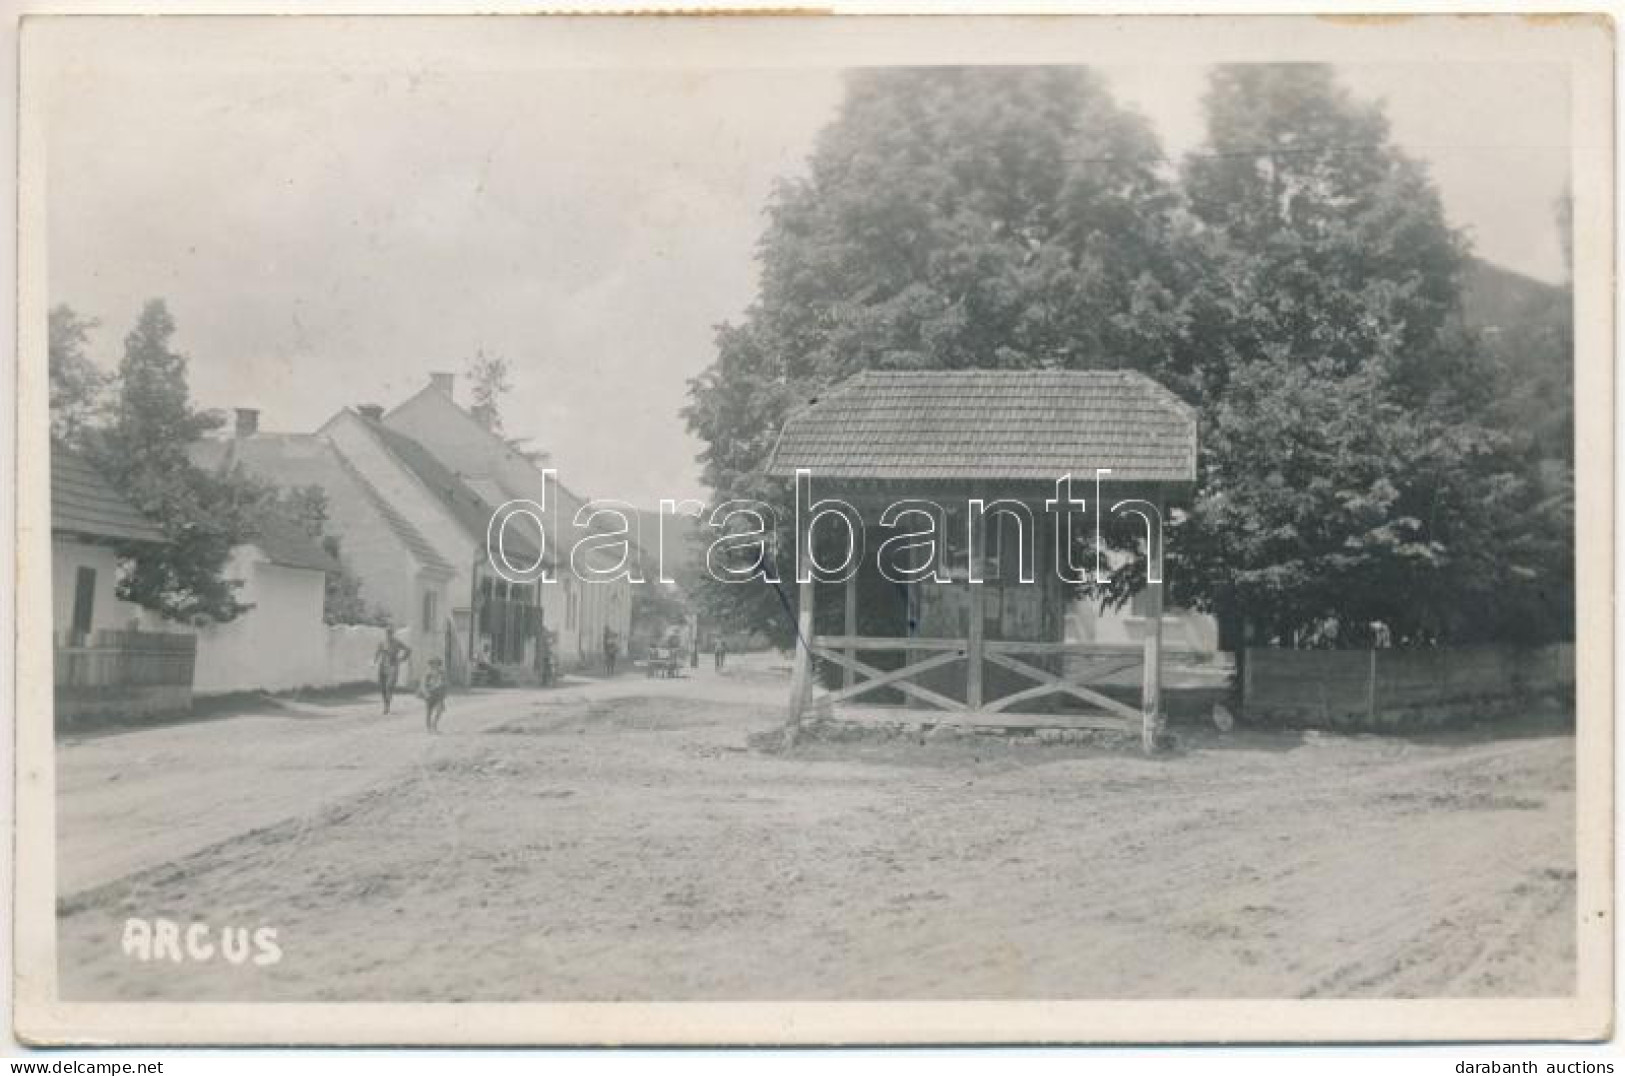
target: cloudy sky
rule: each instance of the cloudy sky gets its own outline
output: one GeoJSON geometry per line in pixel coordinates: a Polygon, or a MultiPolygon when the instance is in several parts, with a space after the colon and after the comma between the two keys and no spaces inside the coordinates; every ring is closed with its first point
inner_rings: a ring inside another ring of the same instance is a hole
{"type": "MultiPolygon", "coordinates": [[[[837,68],[542,70],[509,64],[312,66],[226,62],[204,50],[176,50],[149,64],[132,48],[100,58],[89,45],[54,72],[45,95],[50,299],[101,319],[96,357],[115,364],[123,335],[148,296],[169,301],[200,405],[261,407],[265,429],[311,430],[344,404],[398,402],[439,369],[458,370],[478,348],[510,359],[516,388],[504,407],[509,431],[551,451],[566,483],[588,494],[640,501],[700,494],[694,444],[679,418],[688,380],[710,362],[713,325],[739,316],[754,293],[753,253],[774,179],[797,171],[841,99],[837,68]]],[[[1469,229],[1482,257],[1546,280],[1562,275],[1551,206],[1568,178],[1566,75],[1561,67],[1531,64],[1351,64],[1342,73],[1358,94],[1386,99],[1396,140],[1431,166],[1453,221],[1469,229]]],[[[1172,154],[1200,144],[1203,67],[1104,66],[1118,97],[1148,115],[1172,154]]]]}

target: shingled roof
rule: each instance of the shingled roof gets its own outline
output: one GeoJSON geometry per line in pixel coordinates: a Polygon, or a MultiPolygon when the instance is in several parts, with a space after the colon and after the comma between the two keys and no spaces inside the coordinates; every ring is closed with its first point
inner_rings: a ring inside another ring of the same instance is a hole
{"type": "Polygon", "coordinates": [[[161,543],[166,540],[159,527],[141,514],[87,462],[66,450],[54,447],[51,458],[52,531],[87,539],[117,542],[138,542],[161,543]]]}
{"type": "Polygon", "coordinates": [[[399,511],[381,491],[346,458],[335,450],[334,455],[341,468],[391,530],[418,562],[425,567],[450,573],[455,571],[454,565],[440,554],[416,526],[399,511]]]}
{"type": "Polygon", "coordinates": [[[411,555],[423,567],[448,573],[456,571],[453,565],[437,552],[427,538],[387,500],[328,440],[320,435],[258,432],[252,436],[200,441],[191,447],[190,456],[199,467],[229,473],[235,466],[284,486],[315,485],[324,488],[330,501],[359,499],[369,505],[411,555]]]}
{"type": "Polygon", "coordinates": [[[1153,380],[1137,372],[1114,370],[1022,371],[968,370],[964,371],[866,371],[847,380],[787,419],[769,463],[768,474],[789,478],[800,467],[829,478],[893,480],[1030,480],[1051,482],[1065,474],[1093,476],[1095,468],[1110,468],[1113,482],[1191,483],[1195,479],[1197,426],[1193,410],[1153,380]]]}
{"type": "Polygon", "coordinates": [[[330,572],[342,571],[340,563],[299,523],[268,512],[259,515],[250,522],[251,534],[249,540],[260,549],[271,563],[284,567],[330,572]]]}
{"type": "MultiPolygon", "coordinates": [[[[421,481],[476,542],[483,548],[492,518],[499,505],[490,504],[459,475],[448,467],[419,442],[374,420],[362,419],[394,458],[421,481]]],[[[514,563],[531,564],[539,561],[552,565],[553,557],[543,555],[518,527],[509,527],[502,534],[503,551],[514,563]]]]}

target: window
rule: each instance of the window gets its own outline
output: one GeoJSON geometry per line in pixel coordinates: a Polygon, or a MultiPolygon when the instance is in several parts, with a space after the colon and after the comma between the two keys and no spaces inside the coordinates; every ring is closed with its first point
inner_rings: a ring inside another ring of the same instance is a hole
{"type": "Polygon", "coordinates": [[[422,626],[426,632],[434,630],[437,622],[437,594],[433,591],[425,591],[423,595],[422,614],[422,626]]]}
{"type": "Polygon", "coordinates": [[[87,567],[78,567],[76,576],[74,602],[70,629],[72,643],[76,644],[84,641],[91,631],[93,622],[95,590],[97,573],[95,569],[87,567]]]}

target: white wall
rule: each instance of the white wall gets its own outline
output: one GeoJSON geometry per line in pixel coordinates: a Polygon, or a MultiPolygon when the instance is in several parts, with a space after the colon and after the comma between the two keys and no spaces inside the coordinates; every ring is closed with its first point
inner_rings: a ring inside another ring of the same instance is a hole
{"type": "MultiPolygon", "coordinates": [[[[374,657],[385,632],[381,627],[357,625],[327,625],[325,640],[325,672],[321,685],[326,686],[375,681],[376,677],[374,657]]],[[[400,683],[403,688],[415,681],[410,660],[401,670],[400,683]]],[[[409,633],[403,631],[396,634],[410,646],[414,646],[409,633]]]]}
{"type": "MultiPolygon", "coordinates": [[[[273,565],[252,545],[236,549],[226,574],[244,581],[238,597],[255,607],[231,622],[200,628],[194,687],[195,694],[216,694],[243,691],[280,691],[368,682],[376,678],[373,659],[384,633],[381,627],[357,625],[327,625],[322,618],[325,585],[322,572],[273,565]]],[[[415,651],[418,632],[403,627],[396,634],[415,651]]],[[[401,669],[402,686],[416,681],[412,661],[401,669]]]]}
{"type": "MultiPolygon", "coordinates": [[[[1136,612],[1133,603],[1117,609],[1100,610],[1097,602],[1084,599],[1068,603],[1065,631],[1067,641],[1106,644],[1126,644],[1143,642],[1148,622],[1136,612]]],[[[1170,607],[1163,617],[1163,639],[1165,648],[1211,655],[1217,652],[1217,622],[1210,615],[1170,607]]]]}
{"type": "MultiPolygon", "coordinates": [[[[434,495],[383,447],[361,417],[347,411],[335,417],[321,431],[350,464],[356,468],[402,516],[409,520],[456,572],[444,593],[451,604],[442,609],[442,613],[468,608],[471,592],[471,572],[477,555],[483,555],[483,537],[477,543],[434,495]]],[[[421,618],[415,610],[391,610],[401,624],[414,624],[421,618]]],[[[365,572],[365,565],[355,565],[356,569],[365,572]]]]}
{"type": "Polygon", "coordinates": [[[270,563],[256,546],[246,545],[235,548],[224,576],[243,580],[237,599],[254,607],[230,622],[199,628],[194,693],[203,694],[250,690],[278,690],[317,685],[327,676],[326,627],[323,621],[324,575],[319,571],[283,567],[270,563]]]}
{"type": "Polygon", "coordinates": [[[53,634],[59,641],[71,625],[76,590],[77,570],[86,566],[96,572],[92,618],[92,631],[127,627],[128,613],[116,596],[117,558],[112,549],[81,542],[64,537],[53,537],[52,551],[53,634]]]}
{"type": "MultiPolygon", "coordinates": [[[[230,622],[197,629],[198,645],[193,692],[204,695],[257,690],[275,691],[372,681],[375,677],[373,658],[384,631],[377,626],[327,625],[322,618],[325,587],[322,572],[271,565],[257,548],[243,545],[235,550],[223,574],[243,581],[238,597],[256,607],[230,622]]],[[[53,632],[59,637],[71,623],[77,570],[81,565],[97,571],[92,631],[129,629],[184,634],[193,629],[116,598],[117,558],[112,549],[59,537],[53,541],[53,632]]],[[[420,632],[403,628],[396,634],[415,650],[420,632]]],[[[415,683],[416,674],[411,662],[401,671],[401,684],[415,683]]]]}

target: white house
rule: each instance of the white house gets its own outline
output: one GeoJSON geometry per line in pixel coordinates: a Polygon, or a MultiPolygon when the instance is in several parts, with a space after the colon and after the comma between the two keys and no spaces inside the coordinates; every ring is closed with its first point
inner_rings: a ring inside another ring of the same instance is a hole
{"type": "Polygon", "coordinates": [[[84,646],[99,631],[127,629],[140,615],[140,608],[117,599],[118,549],[165,541],[162,531],[119,494],[88,462],[60,448],[53,450],[51,463],[52,525],[53,633],[59,646],[84,646]]]}
{"type": "Polygon", "coordinates": [[[120,555],[163,543],[166,537],[88,463],[60,447],[53,447],[51,463],[52,535],[54,721],[65,726],[86,719],[126,719],[183,712],[190,707],[195,639],[187,632],[138,632],[142,609],[117,598],[120,555]]]}
{"type": "MultiPolygon", "coordinates": [[[[518,498],[545,505],[549,526],[565,546],[557,552],[556,582],[542,585],[540,598],[547,625],[557,636],[557,659],[563,668],[596,665],[600,660],[605,628],[617,635],[625,654],[631,630],[632,584],[626,580],[583,582],[568,569],[571,524],[585,500],[557,481],[547,484],[541,468],[501,437],[486,428],[453,400],[454,377],[448,373],[435,373],[428,385],[384,416],[383,426],[406,436],[429,451],[492,508],[518,498]]],[[[597,568],[615,567],[604,550],[593,550],[590,559],[597,568]]],[[[509,529],[504,540],[512,539],[518,527],[509,529]]],[[[634,563],[643,556],[633,545],[634,563]]],[[[521,551],[512,555],[521,564],[521,551]]]]}
{"type": "MultiPolygon", "coordinates": [[[[442,640],[456,587],[457,570],[406,515],[399,506],[338,451],[331,439],[320,434],[261,432],[255,411],[239,408],[235,433],[231,437],[200,442],[191,451],[195,463],[224,473],[239,470],[286,487],[317,486],[327,494],[327,532],[339,538],[341,558],[361,583],[361,599],[383,612],[417,656],[425,639],[442,640]]],[[[352,670],[359,665],[365,678],[369,639],[378,632],[374,629],[332,627],[328,630],[332,643],[328,683],[341,683],[357,678],[352,670]]],[[[402,675],[413,677],[420,671],[411,665],[402,675]]]]}
{"type": "Polygon", "coordinates": [[[255,690],[276,691],[368,679],[369,670],[363,657],[352,670],[330,668],[330,631],[324,620],[326,573],[339,570],[339,564],[296,523],[268,516],[256,521],[254,539],[234,548],[224,576],[240,581],[237,600],[252,607],[231,621],[199,628],[193,693],[205,694],[255,690]]]}

